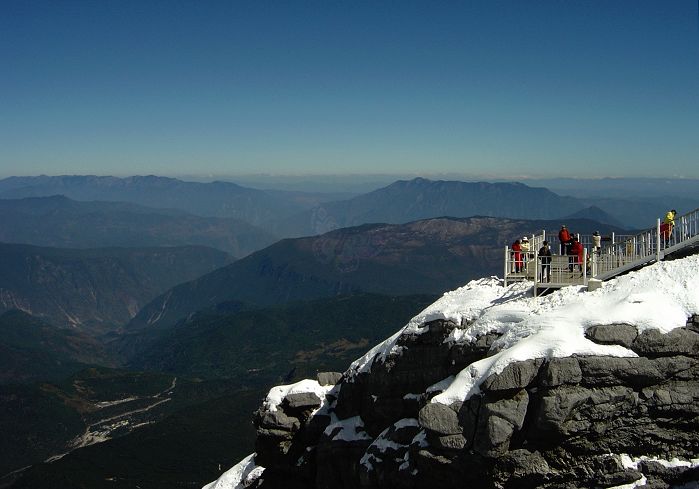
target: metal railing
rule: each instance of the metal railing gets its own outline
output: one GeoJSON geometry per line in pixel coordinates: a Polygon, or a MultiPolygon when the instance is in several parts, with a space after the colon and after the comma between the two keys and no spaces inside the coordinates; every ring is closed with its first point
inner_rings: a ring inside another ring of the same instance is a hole
{"type": "Polygon", "coordinates": [[[606,279],[630,269],[654,261],[660,261],[667,254],[699,241],[699,208],[675,219],[675,225],[670,228],[663,225],[658,218],[655,227],[646,230],[621,242],[605,246],[597,253],[592,255],[592,274],[595,278],[606,279]]]}
{"type": "Polygon", "coordinates": [[[582,259],[577,255],[552,255],[548,257],[540,257],[538,253],[539,247],[535,247],[534,251],[526,252],[513,251],[510,247],[505,247],[505,267],[504,282],[506,286],[509,282],[526,281],[533,281],[536,287],[558,287],[570,285],[586,285],[589,275],[589,267],[588,252],[584,248],[582,259]]]}
{"type": "Polygon", "coordinates": [[[635,235],[611,235],[602,238],[602,247],[598,250],[592,248],[592,235],[576,235],[585,248],[582,263],[578,263],[579,258],[573,255],[552,254],[548,281],[544,281],[542,265],[538,252],[548,234],[552,251],[558,251],[557,230],[555,233],[544,230],[539,234],[532,235],[530,241],[530,250],[522,252],[513,251],[510,247],[505,247],[504,283],[515,281],[534,281],[536,294],[537,288],[546,286],[555,287],[578,284],[586,285],[589,277],[605,280],[626,271],[654,261],[660,261],[668,254],[695,243],[699,243],[699,208],[676,218],[674,227],[666,228],[658,218],[655,226],[635,235]]]}

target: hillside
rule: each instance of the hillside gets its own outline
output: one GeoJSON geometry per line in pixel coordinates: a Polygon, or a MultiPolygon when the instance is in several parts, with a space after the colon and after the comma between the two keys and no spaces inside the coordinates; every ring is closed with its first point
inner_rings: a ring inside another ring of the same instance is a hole
{"type": "Polygon", "coordinates": [[[598,487],[622,489],[637,487],[691,488],[699,484],[699,433],[696,421],[699,414],[699,254],[685,258],[661,262],[606,282],[594,292],[571,286],[543,297],[533,297],[526,282],[503,287],[497,278],[482,278],[448,293],[408,322],[406,326],[353,362],[336,384],[320,377],[272,388],[254,417],[257,434],[255,451],[205,489],[369,487],[451,488],[472,487],[487,489],[598,487]]]}
{"type": "Polygon", "coordinates": [[[91,337],[74,329],[59,329],[18,310],[12,310],[0,315],[0,384],[54,380],[59,380],[85,368],[89,364],[99,364],[110,363],[110,359],[102,344],[91,337]]]}
{"type": "MultiPolygon", "coordinates": [[[[169,290],[144,307],[129,325],[129,329],[149,327],[163,328],[172,326],[192,313],[226,301],[239,301],[261,305],[268,305],[340,295],[358,291],[388,295],[439,294],[475,277],[501,273],[503,248],[515,239],[538,229],[558,229],[559,221],[531,221],[484,217],[474,217],[465,219],[443,218],[425,220],[400,225],[374,224],[336,230],[320,236],[284,240],[221,269],[169,290]]],[[[587,234],[598,228],[604,233],[617,229],[587,220],[567,221],[570,228],[587,234]]]]}
{"type": "MultiPolygon", "coordinates": [[[[369,345],[379,341],[433,301],[433,296],[389,297],[372,295],[328,299],[277,307],[232,313],[235,305],[227,304],[216,311],[196,315],[180,328],[166,332],[134,357],[132,365],[177,374],[177,384],[172,401],[160,406],[172,408],[171,404],[213,397],[217,399],[188,407],[163,420],[107,442],[79,449],[54,462],[35,466],[24,475],[17,487],[43,488],[52,483],[67,489],[72,487],[107,488],[136,486],[154,488],[176,487],[186,480],[186,485],[199,487],[216,475],[230,460],[242,457],[253,448],[254,431],[249,421],[250,414],[270,386],[285,379],[297,379],[307,375],[315,375],[317,369],[339,370],[343,368],[369,345]],[[219,385],[224,383],[230,387],[225,392],[194,390],[193,386],[219,385]],[[186,376],[213,379],[187,384],[186,376]],[[207,449],[194,451],[190,448],[206,442],[207,449]],[[214,378],[229,377],[225,382],[214,378]]],[[[32,409],[37,409],[37,398],[21,392],[15,392],[32,409]]],[[[38,435],[24,430],[23,434],[28,437],[38,435]]],[[[154,421],[163,413],[154,412],[154,421]]],[[[65,416],[56,416],[56,422],[65,416]]]]}
{"type": "Polygon", "coordinates": [[[201,245],[218,249],[240,258],[277,240],[271,234],[242,221],[229,218],[206,218],[171,209],[156,209],[124,202],[109,202],[101,201],[81,202],[57,195],[44,197],[0,200],[0,219],[4,225],[0,229],[0,241],[41,246],[87,248],[119,246],[132,247],[201,245]]]}
{"type": "Polygon", "coordinates": [[[276,382],[285,377],[292,379],[314,374],[319,371],[337,370],[364,350],[367,346],[385,337],[400,318],[407,319],[432,302],[436,296],[406,296],[394,297],[371,294],[359,294],[263,308],[230,312],[215,310],[197,313],[183,324],[154,338],[139,334],[119,340],[127,347],[131,348],[129,367],[136,370],[156,371],[199,378],[230,378],[245,379],[255,372],[255,386],[276,382]]]}
{"type": "Polygon", "coordinates": [[[144,304],[174,285],[194,278],[230,263],[231,257],[222,251],[201,247],[153,248],[108,248],[83,250],[40,247],[25,245],[0,243],[0,312],[18,309],[58,326],[72,326],[95,333],[113,329],[129,321],[144,304]]]}

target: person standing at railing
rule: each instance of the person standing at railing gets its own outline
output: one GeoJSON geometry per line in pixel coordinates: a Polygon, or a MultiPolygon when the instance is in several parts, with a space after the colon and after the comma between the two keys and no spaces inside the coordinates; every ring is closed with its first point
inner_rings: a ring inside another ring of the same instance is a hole
{"type": "Polygon", "coordinates": [[[527,236],[524,236],[521,241],[520,246],[521,244],[522,253],[523,269],[525,268],[528,261],[530,249],[530,244],[528,239],[527,236]]]}
{"type": "Polygon", "coordinates": [[[570,242],[571,236],[566,226],[567,225],[562,225],[558,235],[560,243],[560,255],[567,255],[567,248],[570,242]]]}
{"type": "Polygon", "coordinates": [[[513,253],[514,269],[515,273],[519,273],[522,269],[522,249],[521,245],[520,240],[516,240],[511,247],[513,253]]]}
{"type": "Polygon", "coordinates": [[[594,255],[599,255],[599,253],[601,249],[601,236],[599,232],[600,231],[594,231],[593,235],[592,236],[592,250],[594,255]]]}
{"type": "Polygon", "coordinates": [[[665,247],[669,246],[670,240],[674,227],[675,223],[675,219],[677,212],[674,208],[673,210],[668,211],[661,225],[660,230],[661,236],[664,242],[665,247]]]}
{"type": "Polygon", "coordinates": [[[574,237],[572,237],[571,252],[571,257],[569,260],[569,270],[572,271],[575,269],[575,265],[579,265],[579,269],[582,273],[582,267],[584,266],[583,259],[584,252],[584,248],[581,242],[574,237]]]}
{"type": "Polygon", "coordinates": [[[541,271],[540,282],[550,282],[552,253],[549,246],[548,241],[543,241],[543,245],[538,251],[538,256],[541,263],[541,271]]]}

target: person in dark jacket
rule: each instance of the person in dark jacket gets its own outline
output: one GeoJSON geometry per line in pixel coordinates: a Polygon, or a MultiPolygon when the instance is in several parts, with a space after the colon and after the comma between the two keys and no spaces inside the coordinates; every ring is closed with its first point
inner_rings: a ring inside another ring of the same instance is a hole
{"type": "Polygon", "coordinates": [[[550,282],[551,268],[551,260],[552,253],[549,246],[548,241],[543,241],[543,245],[538,251],[538,256],[541,263],[541,269],[540,282],[550,282]]]}

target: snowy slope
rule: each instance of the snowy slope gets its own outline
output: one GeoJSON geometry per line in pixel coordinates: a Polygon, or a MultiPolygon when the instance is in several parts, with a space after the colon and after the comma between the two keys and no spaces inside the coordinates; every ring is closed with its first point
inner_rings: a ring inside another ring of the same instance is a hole
{"type": "MultiPolygon", "coordinates": [[[[380,362],[390,354],[401,354],[397,341],[402,334],[418,334],[427,331],[426,322],[438,319],[447,319],[463,326],[453,330],[446,342],[469,342],[487,333],[495,332],[502,335],[491,347],[493,354],[468,366],[457,375],[446,378],[428,389],[437,393],[430,402],[448,404],[466,399],[479,391],[479,387],[490,375],[501,372],[510,363],[536,358],[567,357],[573,355],[591,355],[625,357],[637,357],[636,352],[619,345],[604,345],[592,342],[585,337],[585,330],[592,326],[624,323],[634,325],[639,332],[655,328],[665,333],[686,325],[687,318],[699,312],[699,255],[680,260],[661,262],[605,283],[596,291],[588,292],[582,287],[568,287],[547,296],[534,298],[528,285],[520,282],[504,288],[496,277],[475,280],[456,290],[449,292],[410,321],[405,327],[351,364],[346,377],[369,371],[373,362],[380,362]]],[[[314,392],[320,397],[324,390],[314,381],[303,381],[296,384],[272,389],[265,403],[268,408],[275,408],[287,392],[314,392]]],[[[251,456],[207,488],[230,489],[241,487],[243,469],[252,470],[254,463],[251,456]]],[[[356,436],[364,436],[360,430],[352,429],[356,436]]]]}
{"type": "Polygon", "coordinates": [[[500,373],[509,363],[536,358],[567,357],[575,354],[626,357],[638,356],[632,351],[619,345],[600,345],[585,338],[585,329],[591,326],[623,323],[635,325],[639,332],[653,327],[665,332],[685,325],[688,316],[699,313],[699,256],[693,256],[685,259],[658,263],[608,282],[595,292],[586,292],[584,287],[568,287],[544,297],[531,297],[530,287],[525,283],[517,283],[503,288],[496,277],[476,280],[454,291],[449,292],[410,321],[401,331],[374,348],[351,365],[350,372],[367,371],[373,362],[397,351],[396,341],[401,334],[422,332],[425,322],[437,319],[447,319],[468,327],[454,330],[448,341],[468,342],[488,332],[496,332],[503,335],[492,347],[499,352],[469,366],[456,376],[448,378],[432,387],[432,391],[444,391],[431,400],[446,404],[465,399],[478,392],[478,386],[491,374],[500,373]]]}

